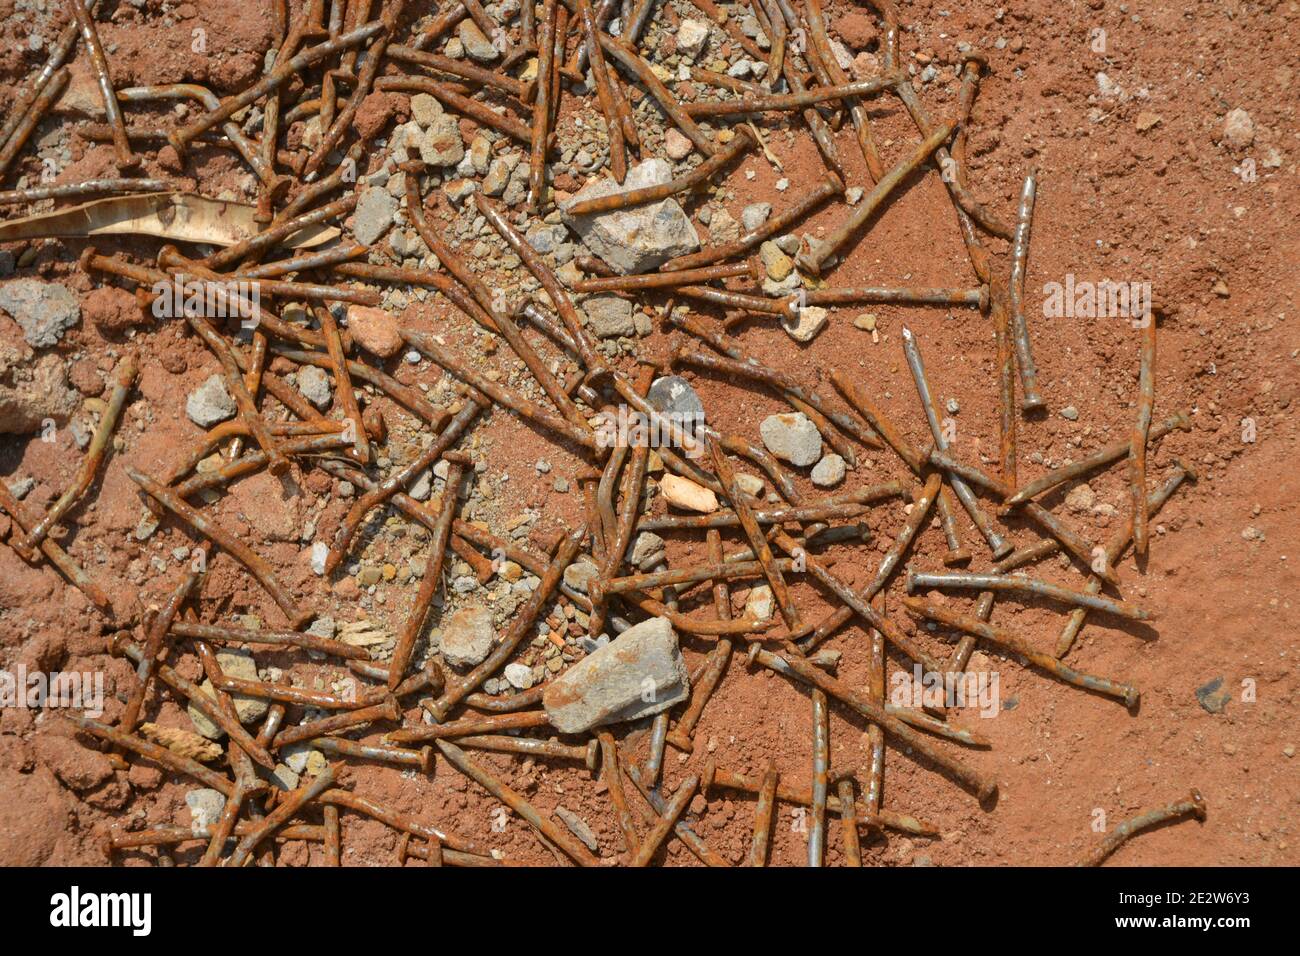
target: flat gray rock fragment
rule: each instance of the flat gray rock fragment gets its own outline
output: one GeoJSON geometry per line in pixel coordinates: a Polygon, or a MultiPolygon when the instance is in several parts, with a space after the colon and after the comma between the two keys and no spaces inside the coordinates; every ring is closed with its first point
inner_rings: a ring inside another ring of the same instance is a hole
{"type": "Polygon", "coordinates": [[[572,667],[549,685],[543,696],[543,705],[554,728],[561,733],[581,733],[593,727],[637,719],[664,711],[687,697],[690,690],[686,666],[678,646],[677,637],[667,618],[653,618],[634,626],[572,667]]]}
{"type": "Polygon", "coordinates": [[[80,307],[78,297],[64,286],[31,278],[18,278],[0,285],[0,309],[12,316],[22,329],[26,340],[33,348],[48,348],[57,345],[63,334],[80,321],[80,307]]]}
{"type": "MultiPolygon", "coordinates": [[[[563,221],[577,233],[587,247],[620,274],[644,273],[673,258],[699,249],[699,239],[692,224],[678,203],[672,197],[655,202],[613,211],[573,217],[562,209],[563,221]]],[[[623,185],[606,178],[596,179],[574,195],[570,203],[669,182],[672,178],[672,167],[663,159],[655,158],[646,161],[630,170],[623,185]]]]}

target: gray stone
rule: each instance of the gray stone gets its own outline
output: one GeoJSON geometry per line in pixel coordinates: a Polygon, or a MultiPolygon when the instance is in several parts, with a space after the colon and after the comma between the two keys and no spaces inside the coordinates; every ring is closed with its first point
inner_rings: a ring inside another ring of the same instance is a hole
{"type": "Polygon", "coordinates": [[[464,144],[457,119],[449,114],[443,114],[434,120],[419,140],[418,149],[421,160],[432,166],[457,166],[465,156],[464,144]]]}
{"type": "Polygon", "coordinates": [[[740,20],[740,28],[742,32],[746,37],[759,41],[761,46],[769,42],[766,36],[762,30],[755,15],[749,12],[741,13],[740,20]]]}
{"type": "Polygon", "coordinates": [[[1078,419],[1079,413],[1075,407],[1071,405],[1060,409],[1059,414],[1067,420],[1074,421],[1078,419]]]}
{"type": "Polygon", "coordinates": [[[523,202],[527,194],[528,164],[520,163],[512,170],[506,187],[502,196],[502,201],[508,206],[516,206],[523,202]]]}
{"type": "Polygon", "coordinates": [[[318,576],[323,576],[325,572],[329,549],[328,545],[321,541],[313,542],[310,552],[309,560],[311,569],[314,574],[318,576]]]}
{"type": "Polygon", "coordinates": [[[190,811],[192,828],[206,830],[215,824],[222,814],[226,801],[225,796],[218,790],[207,788],[202,788],[189,791],[185,796],[185,802],[190,811]]]}
{"type": "Polygon", "coordinates": [[[665,542],[663,538],[652,532],[641,532],[637,537],[633,545],[631,553],[628,559],[630,563],[639,568],[643,565],[656,563],[663,558],[665,551],[665,542]]]}
{"type": "MultiPolygon", "coordinates": [[[[699,249],[699,238],[688,218],[675,200],[668,198],[657,202],[615,211],[576,216],[563,212],[564,221],[579,235],[586,246],[620,274],[643,273],[674,257],[699,249]]],[[[666,160],[653,157],[631,169],[622,185],[606,178],[595,179],[572,197],[574,202],[669,182],[672,178],[672,168],[666,160]]]]}
{"type": "Polygon", "coordinates": [[[69,427],[75,446],[80,450],[85,450],[91,440],[92,434],[88,425],[80,419],[75,418],[69,423],[69,427]]]}
{"type": "MultiPolygon", "coordinates": [[[[255,660],[249,651],[237,649],[222,649],[217,651],[217,661],[223,674],[236,678],[255,681],[259,679],[255,660]]],[[[237,717],[240,723],[247,725],[264,717],[269,706],[266,700],[231,692],[230,697],[235,706],[237,717]]],[[[209,739],[220,740],[226,736],[223,731],[191,705],[187,707],[187,712],[196,732],[209,739]]],[[[215,702],[215,690],[210,681],[204,680],[199,689],[215,702]]]]}
{"type": "Polygon", "coordinates": [[[705,419],[704,407],[697,393],[685,378],[676,375],[660,377],[653,382],[647,395],[648,402],[659,412],[679,423],[703,423],[705,419]]]}
{"type": "Polygon", "coordinates": [[[515,661],[504,668],[504,676],[511,686],[519,690],[527,690],[534,685],[533,671],[531,667],[515,661]]]}
{"type": "Polygon", "coordinates": [[[473,20],[467,18],[458,25],[457,34],[466,53],[472,59],[481,63],[490,63],[498,57],[499,53],[491,41],[482,31],[473,20]]]}
{"type": "Polygon", "coordinates": [[[316,366],[305,366],[297,372],[297,386],[300,393],[319,409],[325,409],[330,405],[332,393],[328,373],[316,366]]]}
{"type": "Polygon", "coordinates": [[[526,238],[530,245],[538,252],[544,254],[553,253],[568,237],[568,233],[563,225],[549,225],[538,223],[530,228],[526,234],[526,238]]]}
{"type": "Polygon", "coordinates": [[[359,243],[370,245],[376,242],[392,225],[398,209],[398,200],[382,189],[370,188],[362,192],[356,205],[353,222],[353,235],[359,243]]]}
{"type": "Polygon", "coordinates": [[[18,500],[24,499],[35,486],[35,482],[33,478],[29,476],[24,476],[8,483],[9,490],[13,497],[18,500]]]}
{"type": "Polygon", "coordinates": [[[1195,690],[1195,695],[1202,708],[1207,712],[1213,714],[1221,714],[1225,709],[1227,704],[1231,699],[1231,692],[1221,690],[1225,679],[1221,676],[1213,679],[1195,690]]]}
{"type": "Polygon", "coordinates": [[[431,479],[431,473],[426,469],[419,474],[414,482],[409,489],[408,494],[417,501],[426,501],[430,496],[432,484],[431,479]]]}
{"type": "Polygon", "coordinates": [[[306,628],[306,633],[328,639],[332,639],[335,637],[337,626],[335,619],[331,616],[327,615],[322,615],[314,620],[311,625],[306,628]]]}
{"type": "Polygon", "coordinates": [[[23,330],[26,341],[34,348],[47,348],[57,345],[64,332],[80,321],[80,309],[78,297],[64,286],[31,278],[19,278],[0,285],[0,309],[10,314],[23,330]]]}
{"type": "Polygon", "coordinates": [[[477,189],[477,183],[470,179],[462,178],[449,181],[443,187],[444,193],[453,204],[459,206],[467,200],[477,189]]]}
{"type": "Polygon", "coordinates": [[[287,765],[283,763],[279,763],[266,775],[270,782],[281,790],[290,791],[297,789],[300,781],[300,775],[287,765]]]}
{"type": "Polygon", "coordinates": [[[816,487],[829,488],[839,484],[845,476],[846,468],[844,459],[839,454],[828,454],[821,459],[813,469],[811,473],[811,480],[816,487]]]}
{"type": "Polygon", "coordinates": [[[441,638],[441,651],[447,663],[459,667],[473,667],[485,660],[493,647],[494,629],[492,611],[482,606],[468,606],[453,613],[444,625],[441,638]]]}
{"type": "Polygon", "coordinates": [[[588,559],[583,558],[568,565],[563,574],[563,580],[566,585],[582,593],[586,593],[589,582],[600,574],[599,567],[588,559]]]}
{"type": "Polygon", "coordinates": [[[580,733],[596,726],[638,719],[666,710],[689,696],[689,679],[674,630],[666,618],[653,618],[634,626],[551,682],[543,696],[543,705],[554,728],[561,733],[580,733]]]}
{"type": "Polygon", "coordinates": [[[755,231],[768,219],[772,211],[772,204],[765,202],[758,202],[746,206],[742,211],[741,221],[744,228],[747,232],[755,231]]]}
{"type": "Polygon", "coordinates": [[[188,396],[186,407],[187,416],[196,424],[203,428],[210,428],[221,422],[234,416],[237,411],[236,403],[229,393],[221,375],[213,374],[188,396]]]}
{"type": "Polygon", "coordinates": [[[314,750],[310,743],[304,741],[283,747],[280,752],[283,756],[284,762],[294,773],[301,774],[307,769],[309,759],[314,750]]]}
{"type": "Polygon", "coordinates": [[[786,233],[773,240],[780,249],[788,255],[792,256],[797,255],[800,249],[800,241],[797,235],[786,233]]]}
{"type": "Polygon", "coordinates": [[[812,465],[820,459],[822,448],[821,437],[812,421],[801,412],[776,414],[767,417],[760,425],[760,435],[766,448],[780,459],[801,467],[812,465]]]}
{"type": "Polygon", "coordinates": [[[633,306],[631,302],[616,295],[596,295],[586,300],[582,305],[582,309],[586,316],[593,332],[600,338],[614,338],[634,335],[636,331],[633,316],[633,306]]]}

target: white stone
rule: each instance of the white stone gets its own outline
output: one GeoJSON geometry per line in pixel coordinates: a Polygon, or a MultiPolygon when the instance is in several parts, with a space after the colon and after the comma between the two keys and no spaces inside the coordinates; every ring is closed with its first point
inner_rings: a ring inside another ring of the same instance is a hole
{"type": "Polygon", "coordinates": [[[823,488],[831,488],[840,483],[845,476],[846,466],[844,459],[839,454],[828,454],[821,459],[813,469],[811,473],[811,480],[815,486],[823,488]]]}
{"type": "Polygon", "coordinates": [[[774,608],[774,597],[770,587],[764,584],[755,586],[747,597],[744,609],[744,616],[760,621],[768,620],[773,616],[774,608]]]}
{"type": "Polygon", "coordinates": [[[824,308],[819,306],[807,306],[798,310],[794,316],[789,318],[782,316],[781,324],[784,331],[797,341],[804,343],[811,341],[827,325],[829,312],[824,308]]]}
{"type": "Polygon", "coordinates": [[[699,54],[707,41],[709,33],[709,25],[705,22],[693,19],[683,19],[679,27],[676,39],[676,47],[678,52],[693,58],[699,54]]]}

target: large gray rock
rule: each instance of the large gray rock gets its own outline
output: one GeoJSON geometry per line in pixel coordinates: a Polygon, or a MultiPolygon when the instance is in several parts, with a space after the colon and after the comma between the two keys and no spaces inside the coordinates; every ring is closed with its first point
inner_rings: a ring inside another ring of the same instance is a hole
{"type": "Polygon", "coordinates": [[[367,245],[373,244],[391,227],[398,209],[398,201],[383,189],[371,188],[362,192],[355,209],[353,224],[353,233],[358,242],[367,245]]]}
{"type": "Polygon", "coordinates": [[[188,396],[186,410],[188,417],[196,424],[204,428],[210,428],[221,422],[234,416],[237,411],[236,402],[230,394],[221,375],[213,374],[188,396]]]}
{"type": "MultiPolygon", "coordinates": [[[[238,649],[223,649],[217,651],[217,661],[223,674],[236,678],[255,681],[259,680],[256,663],[250,651],[238,649]]],[[[240,723],[246,725],[263,718],[270,706],[265,699],[231,693],[230,698],[235,707],[237,717],[240,723]]],[[[196,732],[210,740],[221,740],[226,733],[190,704],[186,709],[196,732]]],[[[215,702],[215,690],[210,681],[206,680],[200,686],[200,690],[215,702]]]]}
{"type": "Polygon", "coordinates": [[[65,287],[56,283],[49,283],[33,278],[19,278],[0,285],[0,309],[10,314],[23,330],[25,339],[33,348],[47,348],[57,345],[64,332],[80,321],[80,309],[78,297],[65,287]]]}
{"type": "Polygon", "coordinates": [[[485,607],[473,606],[460,609],[450,616],[443,628],[440,644],[442,654],[447,663],[459,667],[473,667],[484,661],[492,650],[494,631],[492,612],[485,607]]]}
{"type": "Polygon", "coordinates": [[[580,733],[596,726],[632,720],[658,713],[685,699],[690,691],[687,669],[679,649],[676,635],[667,618],[654,618],[636,625],[574,666],[550,684],[543,696],[543,705],[553,726],[561,733],[580,733]]]}
{"type": "Polygon", "coordinates": [[[800,467],[816,464],[821,456],[822,446],[821,437],[814,424],[801,412],[770,415],[760,425],[760,435],[764,444],[771,453],[783,460],[800,467]]]}
{"type": "MultiPolygon", "coordinates": [[[[675,200],[668,198],[657,202],[609,212],[572,216],[562,209],[563,219],[581,238],[585,245],[620,274],[642,273],[652,269],[672,258],[699,249],[699,239],[689,219],[675,200]]],[[[672,178],[672,167],[663,159],[653,158],[631,169],[622,185],[602,177],[588,184],[573,197],[574,202],[669,182],[672,178]]]]}

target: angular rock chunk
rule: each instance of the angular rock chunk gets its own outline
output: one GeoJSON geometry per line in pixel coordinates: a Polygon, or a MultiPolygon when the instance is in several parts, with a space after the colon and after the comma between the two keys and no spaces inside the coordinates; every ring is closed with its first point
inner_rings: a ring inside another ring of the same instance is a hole
{"type": "MultiPolygon", "coordinates": [[[[689,219],[675,199],[669,198],[656,202],[608,212],[573,217],[562,210],[563,221],[578,234],[586,246],[620,274],[642,273],[652,269],[672,258],[699,249],[699,239],[689,219]]],[[[631,169],[622,186],[610,179],[596,179],[572,197],[574,202],[669,182],[672,178],[671,166],[665,160],[653,158],[631,169]]]]}
{"type": "Polygon", "coordinates": [[[580,733],[597,726],[637,719],[664,711],[689,696],[689,681],[686,666],[679,649],[676,635],[667,618],[654,618],[636,625],[574,666],[550,684],[543,696],[543,705],[553,726],[561,733],[580,733]]]}
{"type": "Polygon", "coordinates": [[[800,467],[813,465],[820,459],[822,448],[821,438],[814,424],[802,412],[770,415],[760,424],[760,435],[766,448],[779,458],[800,467]]]}
{"type": "Polygon", "coordinates": [[[457,611],[449,618],[443,630],[440,646],[444,659],[451,665],[459,667],[473,667],[485,660],[492,649],[494,634],[492,611],[483,607],[468,607],[457,611]]]}
{"type": "Polygon", "coordinates": [[[188,417],[196,424],[204,428],[210,428],[219,423],[234,416],[237,411],[236,403],[230,395],[224,380],[220,375],[213,374],[188,396],[186,408],[188,417]]]}
{"type": "Polygon", "coordinates": [[[32,278],[12,279],[0,287],[0,310],[9,313],[22,328],[26,340],[33,348],[47,348],[57,345],[64,332],[80,321],[81,314],[79,298],[64,286],[32,278]]]}

